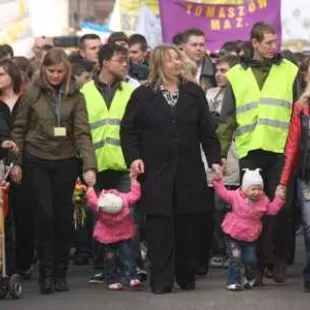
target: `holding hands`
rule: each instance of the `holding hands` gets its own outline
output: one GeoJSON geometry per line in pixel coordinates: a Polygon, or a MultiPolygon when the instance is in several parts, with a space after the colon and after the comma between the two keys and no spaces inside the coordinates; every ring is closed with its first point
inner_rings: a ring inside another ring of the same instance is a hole
{"type": "Polygon", "coordinates": [[[212,169],[214,173],[213,180],[216,181],[221,181],[223,178],[223,167],[218,164],[213,164],[212,167],[212,169]]]}
{"type": "Polygon", "coordinates": [[[131,164],[131,175],[136,177],[136,179],[139,175],[144,173],[144,163],[142,159],[136,159],[138,160],[134,160],[131,164]]]}

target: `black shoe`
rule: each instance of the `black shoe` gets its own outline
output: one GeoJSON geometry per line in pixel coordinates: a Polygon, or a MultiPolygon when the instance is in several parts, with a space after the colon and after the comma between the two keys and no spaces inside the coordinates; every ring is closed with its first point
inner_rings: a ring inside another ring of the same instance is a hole
{"type": "Polygon", "coordinates": [[[304,284],[304,288],[305,292],[310,293],[310,281],[305,281],[304,284]]]}
{"type": "Polygon", "coordinates": [[[143,269],[137,268],[136,270],[138,279],[139,279],[141,283],[143,283],[147,281],[148,277],[148,273],[147,271],[143,269]]]}
{"type": "Polygon", "coordinates": [[[205,266],[200,266],[196,272],[195,276],[196,275],[198,277],[205,277],[208,273],[209,269],[209,265],[205,266]]]}
{"type": "Polygon", "coordinates": [[[39,281],[40,289],[40,293],[44,295],[49,294],[53,294],[54,292],[54,287],[53,278],[51,277],[41,277],[39,281]]]}
{"type": "Polygon", "coordinates": [[[152,288],[152,293],[155,294],[164,294],[171,293],[172,289],[171,287],[166,287],[162,288],[152,288]]]}
{"type": "Polygon", "coordinates": [[[54,288],[56,292],[65,292],[69,291],[69,288],[68,283],[66,278],[58,278],[60,279],[55,279],[54,282],[54,288]]]}
{"type": "Polygon", "coordinates": [[[188,282],[184,284],[179,284],[180,288],[183,290],[188,291],[195,290],[195,281],[190,281],[192,282],[188,282]]]}
{"type": "Polygon", "coordinates": [[[89,258],[87,257],[82,257],[78,256],[74,258],[74,265],[81,266],[85,265],[89,265],[89,258]]]}
{"type": "Polygon", "coordinates": [[[287,279],[287,268],[286,264],[280,263],[276,263],[278,264],[275,264],[273,275],[273,278],[276,283],[285,283],[287,279]]]}

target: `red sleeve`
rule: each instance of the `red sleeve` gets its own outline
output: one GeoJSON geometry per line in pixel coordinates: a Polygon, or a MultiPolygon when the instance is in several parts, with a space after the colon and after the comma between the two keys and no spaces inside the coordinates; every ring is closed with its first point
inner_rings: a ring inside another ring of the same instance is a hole
{"type": "Polygon", "coordinates": [[[286,147],[285,154],[285,162],[280,181],[281,185],[287,185],[289,179],[292,172],[295,168],[297,163],[298,157],[300,140],[301,136],[301,128],[300,117],[299,115],[302,109],[302,105],[298,102],[294,104],[293,114],[289,130],[286,147]]]}

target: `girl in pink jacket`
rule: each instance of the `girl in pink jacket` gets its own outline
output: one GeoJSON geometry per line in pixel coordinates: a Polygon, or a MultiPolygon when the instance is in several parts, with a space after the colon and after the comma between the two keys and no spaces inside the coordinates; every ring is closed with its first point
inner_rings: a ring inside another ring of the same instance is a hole
{"type": "Polygon", "coordinates": [[[120,282],[120,275],[118,270],[117,259],[119,257],[124,269],[124,273],[130,287],[137,287],[141,284],[136,275],[135,254],[131,241],[135,234],[136,229],[134,220],[131,214],[130,207],[136,203],[140,199],[141,193],[140,185],[135,177],[131,176],[131,191],[127,193],[118,192],[116,189],[106,190],[102,190],[98,197],[93,187],[88,189],[87,196],[88,206],[97,216],[97,220],[93,234],[93,238],[98,242],[104,246],[104,266],[105,280],[110,290],[122,290],[123,286],[120,282]]]}
{"type": "Polygon", "coordinates": [[[253,287],[258,273],[256,251],[257,242],[262,230],[262,224],[261,220],[264,215],[276,215],[280,210],[284,204],[284,192],[277,190],[274,201],[270,202],[263,190],[263,180],[259,172],[259,169],[253,170],[246,169],[242,182],[242,187],[234,191],[227,190],[221,180],[213,180],[215,190],[221,198],[231,206],[232,210],[226,215],[222,224],[222,228],[225,234],[229,257],[228,276],[228,280],[227,289],[232,290],[241,290],[241,264],[246,265],[246,274],[244,284],[244,288],[249,289],[253,287]]]}

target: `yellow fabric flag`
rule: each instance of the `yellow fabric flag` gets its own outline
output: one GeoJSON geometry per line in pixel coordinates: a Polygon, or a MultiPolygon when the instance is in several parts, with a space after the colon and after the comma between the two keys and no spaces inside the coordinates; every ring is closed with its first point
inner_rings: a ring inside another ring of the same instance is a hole
{"type": "Polygon", "coordinates": [[[116,17],[119,21],[120,30],[125,32],[129,35],[133,33],[135,29],[135,25],[137,17],[140,11],[142,5],[145,4],[155,15],[159,15],[159,9],[158,0],[120,0],[115,2],[115,6],[119,6],[113,9],[118,12],[117,17],[116,17]]]}

